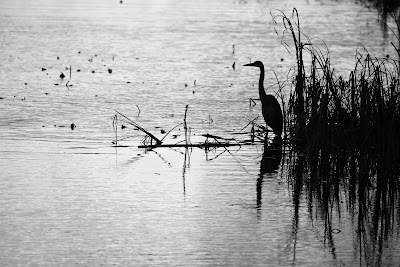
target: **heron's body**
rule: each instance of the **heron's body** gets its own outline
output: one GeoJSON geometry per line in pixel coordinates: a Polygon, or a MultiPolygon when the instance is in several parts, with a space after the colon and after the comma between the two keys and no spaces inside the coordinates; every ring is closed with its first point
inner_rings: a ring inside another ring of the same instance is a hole
{"type": "Polygon", "coordinates": [[[245,66],[252,66],[260,68],[259,89],[259,94],[262,105],[262,113],[265,121],[268,126],[272,128],[273,132],[278,136],[281,136],[283,128],[283,120],[282,111],[279,103],[276,98],[272,95],[267,95],[265,92],[263,82],[264,84],[265,73],[264,66],[261,61],[256,61],[256,62],[244,65],[245,66]]]}

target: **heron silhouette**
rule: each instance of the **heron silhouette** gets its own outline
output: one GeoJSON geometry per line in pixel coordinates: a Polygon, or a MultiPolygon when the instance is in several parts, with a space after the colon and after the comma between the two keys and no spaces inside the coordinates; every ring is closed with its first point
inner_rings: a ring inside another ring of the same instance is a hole
{"type": "Polygon", "coordinates": [[[281,108],[279,103],[276,98],[272,95],[266,94],[264,88],[264,84],[263,86],[265,75],[264,64],[260,61],[256,61],[250,64],[246,64],[243,66],[251,66],[260,68],[259,89],[259,94],[262,105],[262,113],[265,121],[268,126],[271,127],[275,135],[281,137],[283,126],[283,117],[281,108]]]}

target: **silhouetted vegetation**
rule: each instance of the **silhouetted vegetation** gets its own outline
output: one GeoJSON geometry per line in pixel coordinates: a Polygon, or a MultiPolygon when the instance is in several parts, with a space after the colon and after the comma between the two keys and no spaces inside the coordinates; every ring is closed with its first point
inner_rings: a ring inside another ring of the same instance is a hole
{"type": "Polygon", "coordinates": [[[400,124],[400,102],[399,61],[391,58],[375,58],[366,51],[357,53],[355,67],[347,77],[337,76],[330,64],[329,54],[325,54],[308,39],[301,34],[299,18],[295,8],[290,19],[284,13],[274,17],[275,22],[282,18],[285,35],[289,33],[294,44],[296,59],[296,68],[286,114],[288,134],[287,139],[290,149],[289,180],[293,187],[293,202],[297,204],[303,187],[307,195],[310,214],[316,212],[325,219],[326,240],[331,244],[333,231],[341,231],[332,227],[332,213],[334,209],[340,214],[341,203],[346,202],[350,213],[353,214],[357,230],[358,249],[368,263],[375,266],[381,263],[382,248],[393,230],[392,226],[399,218],[399,208],[400,124]]]}

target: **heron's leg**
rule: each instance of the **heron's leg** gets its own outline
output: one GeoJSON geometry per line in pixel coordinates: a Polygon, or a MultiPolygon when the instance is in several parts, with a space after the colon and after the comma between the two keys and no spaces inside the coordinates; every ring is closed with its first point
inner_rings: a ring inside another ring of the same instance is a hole
{"type": "Polygon", "coordinates": [[[269,139],[270,141],[269,135],[269,131],[268,128],[265,132],[265,134],[264,141],[266,145],[267,143],[270,144],[269,139]]]}

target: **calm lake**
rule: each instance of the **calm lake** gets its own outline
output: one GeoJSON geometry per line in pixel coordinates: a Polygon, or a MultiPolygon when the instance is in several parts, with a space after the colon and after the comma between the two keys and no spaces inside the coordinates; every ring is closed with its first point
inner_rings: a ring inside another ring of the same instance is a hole
{"type": "Polygon", "coordinates": [[[241,66],[257,59],[263,61],[266,67],[265,87],[271,95],[278,89],[274,72],[280,80],[288,80],[286,89],[288,94],[296,56],[289,36],[283,39],[282,19],[272,17],[284,14],[290,17],[294,6],[298,10],[302,32],[331,57],[331,63],[339,74],[347,77],[354,66],[356,53],[367,49],[373,56],[382,57],[395,53],[389,41],[384,39],[376,11],[351,1],[315,0],[304,1],[230,0],[157,0],[45,1],[1,0],[0,8],[0,266],[7,266],[252,266],[362,266],[378,262],[385,266],[400,266],[400,229],[398,217],[390,236],[379,249],[364,250],[372,240],[358,240],[356,214],[349,212],[346,193],[330,219],[333,231],[326,233],[326,220],[307,200],[307,195],[302,191],[295,209],[292,184],[288,180],[288,166],[283,165],[273,172],[260,173],[263,145],[259,144],[213,149],[206,154],[204,149],[160,148],[149,151],[138,147],[146,135],[118,117],[116,133],[112,123],[117,110],[169,145],[185,139],[183,122],[187,105],[186,121],[192,143],[204,142],[206,134],[237,140],[250,139],[248,123],[260,115],[257,123],[264,124],[259,105],[249,105],[249,98],[258,98],[257,86],[259,70],[241,66]],[[115,148],[116,134],[119,141],[115,148]]]}

